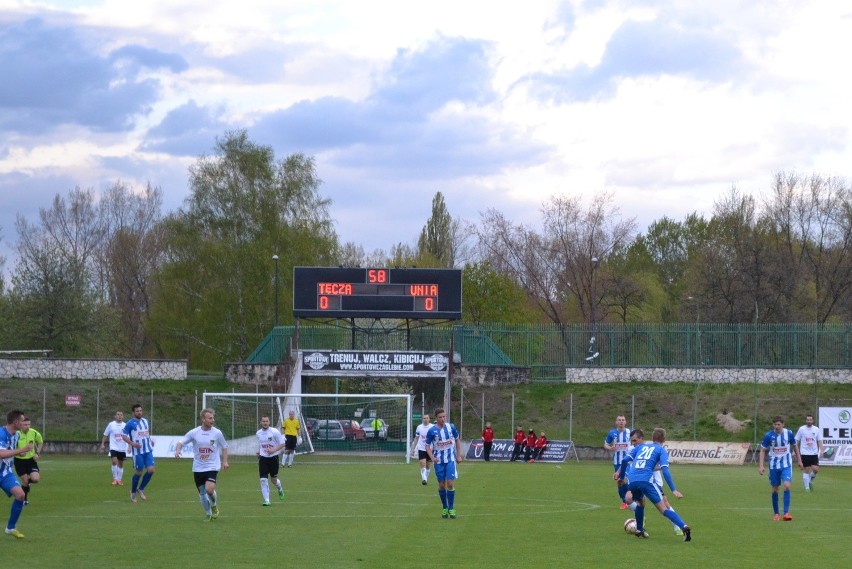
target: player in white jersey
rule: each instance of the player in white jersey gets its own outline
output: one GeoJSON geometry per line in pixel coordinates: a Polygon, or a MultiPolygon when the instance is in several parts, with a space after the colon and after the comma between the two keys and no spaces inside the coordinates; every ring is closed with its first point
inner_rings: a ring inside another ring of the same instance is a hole
{"type": "Polygon", "coordinates": [[[256,433],[259,449],[257,453],[261,492],[263,499],[263,506],[270,506],[269,478],[274,483],[278,491],[279,500],[284,500],[285,495],[282,484],[278,476],[279,470],[279,454],[286,444],[285,438],[278,429],[271,427],[271,421],[269,416],[263,416],[260,423],[261,427],[256,433]]]}
{"type": "Polygon", "coordinates": [[[123,463],[126,458],[129,451],[128,445],[122,437],[125,425],[123,411],[116,411],[114,420],[107,425],[104,431],[102,441],[100,447],[101,451],[105,450],[106,443],[109,442],[109,454],[111,458],[112,481],[112,485],[123,485],[123,463]]]}
{"type": "Polygon", "coordinates": [[[814,417],[811,415],[806,415],[806,424],[800,427],[795,435],[795,439],[798,446],[800,460],[799,465],[802,469],[802,474],[805,491],[810,492],[813,487],[813,480],[819,472],[819,456],[821,456],[824,450],[821,433],[818,427],[814,425],[814,417]]]}
{"type": "Polygon", "coordinates": [[[456,465],[463,460],[461,450],[460,436],[458,431],[452,423],[446,423],[446,414],[443,408],[437,408],[435,412],[436,422],[427,433],[426,444],[426,451],[435,468],[435,475],[438,482],[439,492],[443,508],[442,513],[443,518],[456,518],[456,511],[454,507],[455,490],[454,485],[458,475],[456,465]]]}
{"type": "Polygon", "coordinates": [[[422,484],[427,486],[430,469],[431,460],[426,450],[426,438],[428,433],[432,426],[429,414],[424,414],[422,418],[422,423],[416,428],[415,433],[416,448],[420,465],[420,472],[422,484]]]}
{"type": "Polygon", "coordinates": [[[772,487],[772,495],[771,495],[775,521],[779,520],[779,489],[783,482],[784,489],[783,500],[783,521],[791,521],[792,517],[789,513],[791,495],[792,465],[792,455],[796,456],[797,462],[801,465],[801,461],[792,431],[784,427],[784,419],[780,416],[775,416],[773,420],[773,430],[767,432],[761,443],[759,462],[759,474],[763,475],[765,471],[765,454],[769,451],[769,481],[772,487]]]}
{"type": "Polygon", "coordinates": [[[216,491],[217,476],[219,471],[229,469],[227,443],[221,431],[214,426],[215,420],[215,412],[210,409],[204,409],[201,413],[201,425],[189,431],[176,445],[175,458],[180,458],[183,445],[193,443],[193,460],[192,469],[195,485],[198,491],[201,504],[205,512],[205,521],[219,518],[218,497],[216,491]]]}

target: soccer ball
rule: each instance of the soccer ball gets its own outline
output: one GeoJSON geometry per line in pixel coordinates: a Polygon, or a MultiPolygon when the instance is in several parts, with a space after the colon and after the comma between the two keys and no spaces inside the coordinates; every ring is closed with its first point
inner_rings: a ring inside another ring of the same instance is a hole
{"type": "Polygon", "coordinates": [[[637,530],[637,524],[635,519],[631,518],[625,521],[624,526],[624,531],[629,534],[634,535],[637,530]]]}

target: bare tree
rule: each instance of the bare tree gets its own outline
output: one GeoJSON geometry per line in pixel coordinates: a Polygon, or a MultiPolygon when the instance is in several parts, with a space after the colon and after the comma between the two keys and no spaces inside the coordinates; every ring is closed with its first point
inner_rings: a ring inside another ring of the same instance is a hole
{"type": "Polygon", "coordinates": [[[798,320],[824,322],[834,314],[852,287],[852,190],[844,179],[833,177],[823,177],[815,174],[806,177],[795,173],[777,173],[774,180],[772,198],[767,205],[766,215],[775,246],[779,253],[774,282],[778,283],[778,294],[789,308],[789,313],[783,315],[783,320],[798,320]]]}
{"type": "Polygon", "coordinates": [[[632,218],[623,221],[611,195],[604,194],[595,197],[588,209],[583,209],[579,197],[555,196],[542,206],[543,226],[540,233],[531,228],[515,225],[494,209],[484,213],[477,233],[482,256],[495,270],[512,276],[527,292],[530,297],[553,323],[563,324],[567,322],[566,303],[576,302],[583,320],[590,323],[605,318],[603,311],[607,304],[601,301],[607,295],[606,258],[614,249],[624,247],[632,239],[636,223],[632,218]],[[599,306],[602,310],[593,315],[599,306]]]}

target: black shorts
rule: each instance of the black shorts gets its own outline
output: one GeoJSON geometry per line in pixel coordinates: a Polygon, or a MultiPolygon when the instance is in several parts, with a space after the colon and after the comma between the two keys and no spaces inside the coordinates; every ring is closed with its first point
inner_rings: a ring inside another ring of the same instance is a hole
{"type": "Polygon", "coordinates": [[[195,487],[197,488],[205,485],[209,481],[216,485],[217,479],[218,471],[206,471],[204,472],[193,472],[195,487]]]}
{"type": "Polygon", "coordinates": [[[819,455],[802,455],[801,458],[803,467],[819,466],[819,455]]]}
{"type": "Polygon", "coordinates": [[[115,458],[116,458],[121,461],[122,461],[126,460],[127,456],[125,452],[122,451],[110,450],[110,457],[115,458]]]}
{"type": "Polygon", "coordinates": [[[418,460],[427,460],[427,462],[431,462],[431,460],[427,452],[422,450],[418,450],[418,460]]]}
{"type": "Polygon", "coordinates": [[[260,478],[266,478],[267,476],[276,477],[278,476],[280,463],[278,456],[267,457],[263,456],[259,456],[259,460],[258,465],[260,478]]]}
{"type": "Polygon", "coordinates": [[[16,458],[14,460],[15,465],[15,469],[18,476],[29,475],[35,472],[39,472],[39,468],[37,463],[34,458],[28,458],[24,459],[16,458]]]}
{"type": "Polygon", "coordinates": [[[291,435],[285,435],[285,450],[289,450],[292,451],[296,449],[297,443],[297,436],[291,435]]]}

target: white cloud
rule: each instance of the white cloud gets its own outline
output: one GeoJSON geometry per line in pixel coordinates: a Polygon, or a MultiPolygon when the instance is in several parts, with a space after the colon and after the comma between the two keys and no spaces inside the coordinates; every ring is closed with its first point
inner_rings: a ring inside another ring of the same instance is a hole
{"type": "Polygon", "coordinates": [[[844,58],[852,49],[852,8],[845,3],[778,1],[767,11],[764,3],[618,0],[519,3],[507,1],[430,2],[254,0],[250,2],[179,0],[45,0],[38,2],[0,0],[0,72],[17,72],[16,91],[0,86],[0,219],[6,256],[14,239],[14,212],[29,216],[72,187],[103,187],[118,178],[164,186],[167,207],[178,207],[186,193],[186,166],[228,128],[246,128],[279,153],[305,151],[314,155],[342,240],[363,244],[368,251],[415,240],[428,215],[433,192],[443,191],[452,215],[472,220],[490,206],[521,222],[537,223],[539,206],[554,193],[578,193],[590,199],[602,191],[614,193],[625,216],[637,216],[640,228],[665,215],[679,220],[692,211],[710,214],[713,202],[734,184],[747,193],[763,191],[775,171],[793,169],[845,176],[852,161],[852,122],[847,109],[852,89],[844,58]],[[24,67],[11,37],[26,37],[26,25],[52,40],[24,67]],[[117,65],[110,56],[122,48],[134,65],[117,65]],[[74,69],[73,81],[56,81],[62,69],[74,69]],[[44,101],[42,111],[20,101],[44,101]]]}

